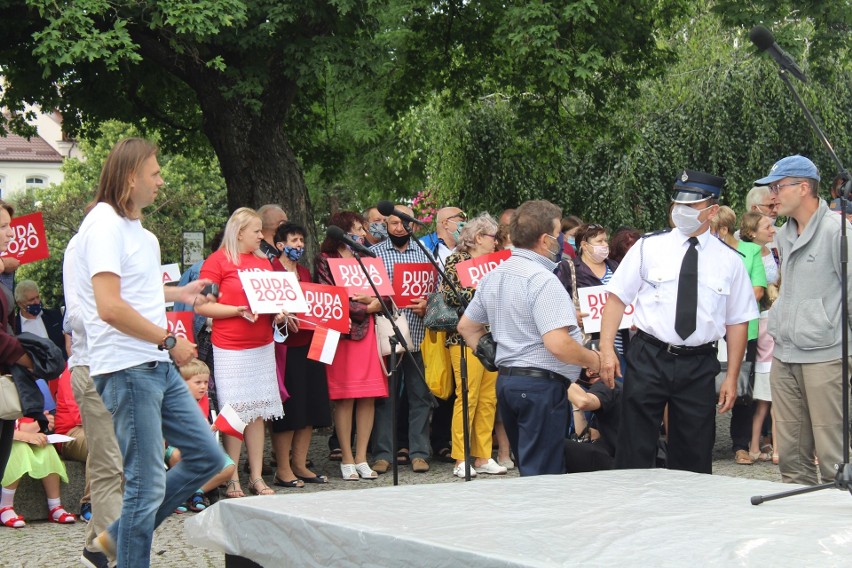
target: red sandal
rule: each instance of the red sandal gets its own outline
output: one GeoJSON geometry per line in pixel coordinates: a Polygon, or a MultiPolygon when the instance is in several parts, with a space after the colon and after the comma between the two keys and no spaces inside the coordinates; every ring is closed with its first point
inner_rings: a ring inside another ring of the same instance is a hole
{"type": "Polygon", "coordinates": [[[76,523],[76,517],[72,514],[68,513],[62,506],[63,505],[58,505],[49,511],[49,521],[60,524],[72,524],[76,523]],[[59,513],[58,516],[54,516],[56,512],[59,513]]]}
{"type": "Polygon", "coordinates": [[[0,508],[0,516],[7,511],[11,511],[15,516],[12,517],[3,522],[3,526],[4,525],[11,528],[21,528],[26,526],[25,519],[21,516],[16,514],[12,506],[0,508]]]}

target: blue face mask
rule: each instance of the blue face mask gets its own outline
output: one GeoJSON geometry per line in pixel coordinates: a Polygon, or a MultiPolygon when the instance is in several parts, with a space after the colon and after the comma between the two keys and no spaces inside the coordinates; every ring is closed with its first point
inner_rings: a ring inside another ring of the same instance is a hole
{"type": "Polygon", "coordinates": [[[41,303],[37,303],[35,304],[31,304],[27,305],[25,309],[30,315],[34,316],[38,316],[42,311],[43,307],[41,303]]]}
{"type": "Polygon", "coordinates": [[[388,236],[387,227],[384,222],[371,222],[368,231],[375,239],[382,240],[386,239],[388,236]]]}
{"type": "Polygon", "coordinates": [[[459,242],[461,238],[461,233],[466,223],[465,221],[461,221],[457,223],[457,227],[453,234],[453,236],[456,242],[459,242]]]}
{"type": "Polygon", "coordinates": [[[362,236],[351,233],[347,235],[350,239],[360,244],[364,245],[365,243],[365,238],[362,236]]]}
{"type": "Polygon", "coordinates": [[[550,260],[557,264],[561,261],[563,253],[564,237],[561,232],[557,237],[553,237],[550,235],[548,235],[549,238],[555,240],[558,246],[556,251],[549,249],[548,253],[549,252],[551,256],[550,260]]]}
{"type": "Polygon", "coordinates": [[[282,252],[286,255],[288,259],[295,262],[299,260],[302,256],[304,252],[304,248],[300,247],[293,247],[285,246],[282,252]]]}
{"type": "Polygon", "coordinates": [[[569,243],[572,247],[576,247],[575,237],[573,236],[569,236],[567,239],[568,245],[569,243]]]}

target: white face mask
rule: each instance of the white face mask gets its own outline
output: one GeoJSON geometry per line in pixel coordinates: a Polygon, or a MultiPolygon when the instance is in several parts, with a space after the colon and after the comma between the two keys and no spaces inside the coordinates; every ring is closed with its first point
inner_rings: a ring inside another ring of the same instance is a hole
{"type": "Polygon", "coordinates": [[[672,220],[678,230],[685,235],[691,235],[701,228],[703,222],[699,220],[700,214],[710,207],[698,210],[683,204],[676,204],[673,209],[671,214],[672,220]]]}
{"type": "Polygon", "coordinates": [[[588,253],[591,260],[596,263],[600,263],[605,261],[608,256],[609,252],[609,245],[590,245],[588,253]]]}

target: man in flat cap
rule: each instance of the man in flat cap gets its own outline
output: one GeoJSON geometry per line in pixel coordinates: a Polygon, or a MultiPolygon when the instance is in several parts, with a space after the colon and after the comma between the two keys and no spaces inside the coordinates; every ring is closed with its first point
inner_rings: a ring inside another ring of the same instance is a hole
{"type": "Polygon", "coordinates": [[[718,400],[719,413],[730,410],[736,399],[736,380],[746,347],[748,321],[759,317],[752,288],[743,262],[739,254],[709,233],[710,220],[718,213],[718,203],[724,179],[707,173],[685,170],[675,179],[671,217],[675,230],[647,235],[629,251],[607,286],[609,297],[603,313],[601,334],[602,378],[607,379],[620,374],[614,339],[626,306],[632,303],[637,333],[625,356],[631,377],[624,384],[621,425],[618,438],[616,468],[654,468],[659,434],[664,408],[668,405],[669,422],[667,464],[669,468],[711,474],[715,427],[714,413],[715,377],[721,371],[717,356],[717,340],[727,335],[729,366],[718,400]]]}
{"type": "Polygon", "coordinates": [[[850,323],[841,321],[841,295],[840,232],[844,217],[833,212],[818,194],[820,176],[814,162],[803,156],[796,155],[783,158],[774,164],[766,177],[756,180],[756,184],[766,184],[779,201],[779,214],[789,219],[777,232],[776,241],[782,257],[780,294],[769,312],[768,331],[776,341],[770,379],[775,416],[780,471],[784,482],[814,485],[818,481],[814,455],[818,456],[822,482],[831,482],[835,476],[835,465],[843,462],[842,380],[841,375],[841,327],[850,323]]]}

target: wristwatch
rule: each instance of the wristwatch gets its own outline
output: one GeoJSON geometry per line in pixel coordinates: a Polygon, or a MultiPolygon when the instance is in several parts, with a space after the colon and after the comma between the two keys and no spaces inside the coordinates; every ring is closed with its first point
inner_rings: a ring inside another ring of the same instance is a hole
{"type": "Polygon", "coordinates": [[[167,332],[167,333],[161,342],[158,346],[158,349],[162,351],[163,350],[169,351],[175,347],[177,343],[177,339],[172,332],[167,332]]]}

